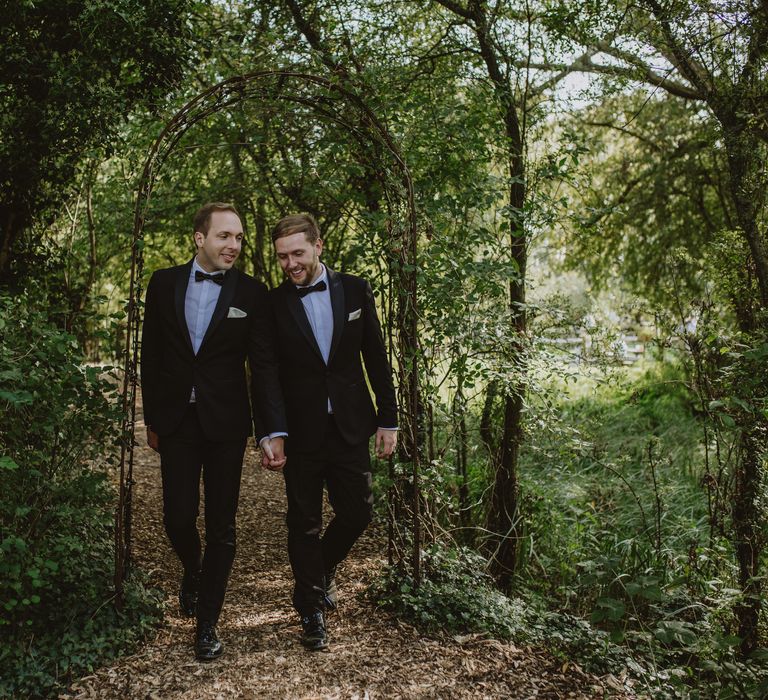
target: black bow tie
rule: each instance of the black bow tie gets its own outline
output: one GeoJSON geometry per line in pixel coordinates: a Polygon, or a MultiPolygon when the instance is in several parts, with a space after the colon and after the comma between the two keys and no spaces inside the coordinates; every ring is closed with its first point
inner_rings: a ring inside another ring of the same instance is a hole
{"type": "Polygon", "coordinates": [[[212,281],[219,285],[223,284],[225,276],[225,272],[213,274],[206,273],[196,269],[195,274],[195,281],[200,282],[207,279],[212,281]]]}
{"type": "Polygon", "coordinates": [[[303,287],[297,287],[297,292],[300,298],[302,298],[307,295],[313,292],[326,290],[327,286],[325,281],[322,280],[311,286],[303,287]]]}

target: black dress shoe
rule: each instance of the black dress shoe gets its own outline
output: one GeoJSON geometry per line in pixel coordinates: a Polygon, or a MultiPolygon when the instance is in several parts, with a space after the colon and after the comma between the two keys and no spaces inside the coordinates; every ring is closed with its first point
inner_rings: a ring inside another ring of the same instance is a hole
{"type": "Polygon", "coordinates": [[[214,623],[206,621],[198,621],[197,626],[195,644],[195,650],[196,658],[201,661],[211,661],[222,655],[224,647],[217,637],[214,623]]]}
{"type": "Polygon", "coordinates": [[[322,611],[316,611],[308,615],[302,616],[301,620],[303,631],[301,637],[301,642],[304,647],[313,651],[325,650],[328,646],[328,639],[325,624],[324,616],[322,611]]]}
{"type": "Polygon", "coordinates": [[[185,573],[181,582],[179,594],[179,603],[181,615],[185,617],[194,617],[196,613],[196,608],[200,584],[201,572],[197,572],[189,574],[185,573]]]}
{"type": "Polygon", "coordinates": [[[338,608],[338,593],[335,579],[336,567],[333,567],[325,573],[325,580],[324,601],[327,610],[334,611],[338,608]]]}

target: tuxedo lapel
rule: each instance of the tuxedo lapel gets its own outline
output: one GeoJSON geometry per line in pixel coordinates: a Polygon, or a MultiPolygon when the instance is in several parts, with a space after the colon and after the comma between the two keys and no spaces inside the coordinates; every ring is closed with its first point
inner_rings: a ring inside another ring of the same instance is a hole
{"type": "Polygon", "coordinates": [[[344,289],[340,275],[328,268],[326,268],[329,281],[329,290],[333,314],[333,331],[331,344],[328,361],[328,365],[330,365],[344,329],[345,300],[344,289]]]}
{"type": "Polygon", "coordinates": [[[211,337],[222,320],[227,316],[229,308],[234,297],[237,280],[239,273],[234,267],[227,271],[215,309],[197,354],[201,352],[206,343],[211,337]]]}
{"type": "Polygon", "coordinates": [[[296,292],[294,285],[290,281],[286,281],[281,285],[283,295],[289,310],[305,338],[312,348],[322,360],[322,354],[315,337],[300,298],[296,292]]]}
{"type": "Polygon", "coordinates": [[[192,344],[186,319],[185,312],[185,305],[186,293],[189,281],[192,264],[191,259],[190,262],[179,267],[175,283],[175,306],[176,314],[179,325],[179,330],[182,336],[185,340],[185,343],[191,353],[193,351],[192,344]]]}

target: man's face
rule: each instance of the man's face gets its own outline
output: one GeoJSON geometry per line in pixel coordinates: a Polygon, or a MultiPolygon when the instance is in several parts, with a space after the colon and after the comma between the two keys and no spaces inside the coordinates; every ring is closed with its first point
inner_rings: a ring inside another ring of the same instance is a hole
{"type": "Polygon", "coordinates": [[[197,262],[206,272],[225,271],[230,269],[239,255],[242,247],[243,232],[240,218],[232,211],[213,211],[210,217],[207,236],[200,232],[195,232],[194,236],[197,247],[197,262]]]}
{"type": "Polygon", "coordinates": [[[314,244],[308,241],[302,231],[279,238],[275,242],[275,248],[279,263],[287,278],[296,285],[304,286],[312,283],[321,272],[319,257],[323,246],[322,240],[318,239],[314,244]]]}

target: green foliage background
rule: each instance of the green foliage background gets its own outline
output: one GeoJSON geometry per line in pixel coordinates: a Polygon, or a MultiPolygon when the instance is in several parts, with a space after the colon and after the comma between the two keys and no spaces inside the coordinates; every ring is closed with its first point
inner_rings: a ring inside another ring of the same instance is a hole
{"type": "MultiPolygon", "coordinates": [[[[728,12],[689,2],[531,3],[525,12],[512,2],[260,1],[46,2],[10,2],[0,34],[0,254],[9,260],[2,279],[0,566],[3,693],[46,693],[138,638],[154,615],[152,596],[134,581],[125,618],[108,604],[111,558],[109,465],[115,438],[114,384],[101,362],[117,363],[124,340],[120,319],[126,295],[135,188],[149,147],[174,111],[202,90],[231,75],[282,68],[328,76],[364,97],[398,145],[412,174],[419,221],[417,272],[425,495],[424,579],[419,587],[406,567],[394,567],[376,586],[376,598],[431,631],[487,633],[545,646],[590,668],[633,673],[652,696],[761,696],[765,691],[765,614],[759,608],[766,558],[766,315],[754,240],[765,242],[766,81],[765,8],[737,1],[728,12]],[[494,536],[487,528],[508,400],[523,388],[514,577],[503,592],[490,577],[494,536]],[[705,91],[668,48],[676,40],[713,77],[705,91]],[[520,118],[522,140],[510,161],[509,108],[520,118]],[[642,342],[645,359],[630,366],[623,344],[642,342]],[[527,269],[511,251],[519,236],[525,239],[527,269]],[[526,298],[510,304],[510,289],[523,280],[526,298]],[[509,191],[524,183],[523,206],[513,206],[509,191]],[[743,626],[749,606],[759,612],[755,626],[743,626]],[[753,570],[745,568],[745,546],[755,553],[753,570]],[[513,324],[522,310],[528,320],[524,333],[513,324]]],[[[242,214],[247,238],[239,265],[274,285],[281,280],[267,237],[270,225],[288,211],[310,211],[320,220],[328,265],[370,277],[390,343],[397,339],[393,257],[380,175],[392,165],[384,159],[374,168],[353,135],[308,107],[267,94],[201,120],[177,143],[153,191],[145,228],[145,274],[191,257],[190,217],[205,200],[231,200],[242,214]]],[[[352,125],[361,118],[350,105],[332,105],[352,125]]]]}
{"type": "Polygon", "coordinates": [[[74,335],[61,329],[56,300],[41,289],[30,288],[21,296],[0,295],[0,331],[5,339],[0,349],[0,409],[4,418],[0,430],[0,467],[3,487],[0,493],[0,664],[0,696],[14,697],[43,695],[64,687],[69,679],[93,669],[94,665],[130,647],[158,617],[158,601],[136,580],[129,584],[125,611],[119,614],[112,604],[114,492],[108,481],[108,466],[114,463],[118,446],[120,406],[114,369],[85,363],[74,335]]]}

